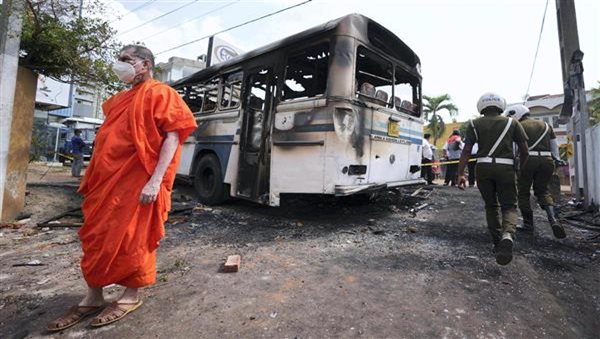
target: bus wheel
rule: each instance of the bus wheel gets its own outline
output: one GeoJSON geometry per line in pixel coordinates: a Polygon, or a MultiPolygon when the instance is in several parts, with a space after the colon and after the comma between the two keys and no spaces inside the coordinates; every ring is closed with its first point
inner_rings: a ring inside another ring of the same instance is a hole
{"type": "Polygon", "coordinates": [[[194,175],[194,187],[200,202],[209,205],[214,205],[222,203],[226,200],[226,195],[225,186],[219,161],[217,157],[213,154],[209,154],[201,157],[196,168],[194,175]]]}

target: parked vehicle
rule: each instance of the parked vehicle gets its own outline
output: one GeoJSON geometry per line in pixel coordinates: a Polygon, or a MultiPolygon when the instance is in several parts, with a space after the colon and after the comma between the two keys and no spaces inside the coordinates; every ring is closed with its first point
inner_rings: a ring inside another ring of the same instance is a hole
{"type": "Polygon", "coordinates": [[[208,204],[216,204],[231,196],[277,207],[280,203],[280,196],[287,193],[328,194],[339,196],[370,192],[391,187],[425,183],[420,177],[421,148],[423,130],[420,64],[418,56],[394,34],[367,17],[351,14],[205,69],[172,84],[194,113],[200,127],[184,142],[178,174],[192,178],[200,200],[208,204]]]}

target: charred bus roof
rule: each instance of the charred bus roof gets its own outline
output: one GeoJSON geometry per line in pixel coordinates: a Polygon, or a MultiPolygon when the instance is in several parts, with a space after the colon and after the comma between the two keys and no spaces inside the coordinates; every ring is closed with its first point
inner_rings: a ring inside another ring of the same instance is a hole
{"type": "Polygon", "coordinates": [[[318,37],[327,34],[338,36],[349,36],[353,37],[379,49],[388,55],[403,62],[414,69],[420,62],[419,57],[400,39],[394,34],[384,27],[366,16],[359,14],[350,14],[345,16],[328,22],[245,53],[224,62],[208,67],[189,76],[176,81],[169,85],[175,86],[192,82],[200,81],[223,70],[242,62],[248,60],[264,55],[279,49],[292,49],[298,43],[314,37],[318,37]]]}

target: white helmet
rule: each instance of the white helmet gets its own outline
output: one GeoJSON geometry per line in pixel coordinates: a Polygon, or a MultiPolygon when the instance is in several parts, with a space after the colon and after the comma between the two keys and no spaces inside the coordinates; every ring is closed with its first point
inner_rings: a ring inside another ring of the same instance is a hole
{"type": "Polygon", "coordinates": [[[479,99],[477,103],[477,109],[480,114],[485,108],[490,107],[497,107],[503,112],[506,106],[506,102],[505,99],[497,94],[489,92],[482,95],[479,99]]]}
{"type": "Polygon", "coordinates": [[[521,104],[516,104],[508,107],[505,112],[505,116],[510,117],[511,117],[517,120],[521,120],[525,115],[530,113],[530,112],[529,108],[521,104]]]}

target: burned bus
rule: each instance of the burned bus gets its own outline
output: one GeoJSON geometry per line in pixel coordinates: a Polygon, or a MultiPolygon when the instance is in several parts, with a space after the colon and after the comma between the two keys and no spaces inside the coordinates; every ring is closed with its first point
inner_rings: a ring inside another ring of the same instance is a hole
{"type": "Polygon", "coordinates": [[[420,63],[418,56],[404,43],[387,29],[365,16],[353,14],[329,22],[205,69],[172,84],[194,113],[199,127],[184,143],[178,174],[191,178],[200,201],[207,204],[218,204],[230,196],[279,207],[281,194],[325,194],[341,196],[371,192],[392,187],[423,183],[420,174],[422,131],[423,126],[420,63]]]}

